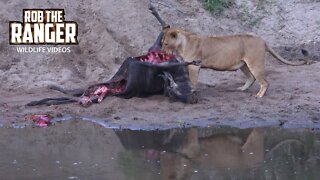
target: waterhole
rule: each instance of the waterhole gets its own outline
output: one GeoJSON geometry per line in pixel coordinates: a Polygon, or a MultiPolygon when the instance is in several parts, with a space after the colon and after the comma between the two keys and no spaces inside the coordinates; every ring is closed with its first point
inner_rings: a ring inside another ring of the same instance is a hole
{"type": "Polygon", "coordinates": [[[306,129],[284,129],[269,127],[242,129],[233,128],[225,126],[180,128],[148,131],[144,130],[115,129],[107,128],[89,121],[70,120],[54,124],[45,128],[34,128],[30,127],[22,128],[0,128],[0,179],[101,179],[120,180],[193,179],[295,179],[317,179],[320,175],[320,134],[318,130],[306,129]]]}

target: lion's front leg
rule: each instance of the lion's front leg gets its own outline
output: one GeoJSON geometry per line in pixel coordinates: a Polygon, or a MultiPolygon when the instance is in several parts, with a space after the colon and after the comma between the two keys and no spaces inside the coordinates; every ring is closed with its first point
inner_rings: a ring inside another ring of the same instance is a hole
{"type": "Polygon", "coordinates": [[[192,89],[195,91],[197,88],[198,79],[200,68],[200,66],[190,65],[188,66],[189,76],[192,86],[192,89]]]}

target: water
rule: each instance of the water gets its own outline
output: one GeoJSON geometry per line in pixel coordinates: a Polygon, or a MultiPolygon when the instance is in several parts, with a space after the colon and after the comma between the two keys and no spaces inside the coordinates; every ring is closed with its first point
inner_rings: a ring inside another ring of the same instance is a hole
{"type": "Polygon", "coordinates": [[[268,128],[241,129],[226,127],[214,127],[202,128],[174,129],[159,131],[119,130],[107,128],[91,122],[70,120],[45,128],[0,128],[0,179],[99,179],[122,180],[193,179],[197,180],[216,179],[300,179],[318,179],[320,175],[320,132],[308,129],[290,129],[268,128]]]}

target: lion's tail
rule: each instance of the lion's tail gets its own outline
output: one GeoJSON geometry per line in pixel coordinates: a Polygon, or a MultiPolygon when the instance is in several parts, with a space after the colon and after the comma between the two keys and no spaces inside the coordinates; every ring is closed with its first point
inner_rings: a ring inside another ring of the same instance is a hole
{"type": "Polygon", "coordinates": [[[266,48],[269,53],[274,57],[280,61],[286,64],[294,66],[298,66],[303,65],[307,63],[308,62],[304,60],[300,61],[296,61],[296,62],[289,61],[283,58],[270,47],[266,44],[266,48]]]}

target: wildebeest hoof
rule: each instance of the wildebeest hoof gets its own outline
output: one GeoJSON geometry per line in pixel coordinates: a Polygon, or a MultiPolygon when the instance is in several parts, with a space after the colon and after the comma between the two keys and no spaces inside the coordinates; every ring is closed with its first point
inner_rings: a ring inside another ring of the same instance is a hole
{"type": "Polygon", "coordinates": [[[92,104],[92,100],[88,97],[84,96],[80,98],[79,103],[79,104],[84,107],[88,107],[92,104]]]}

